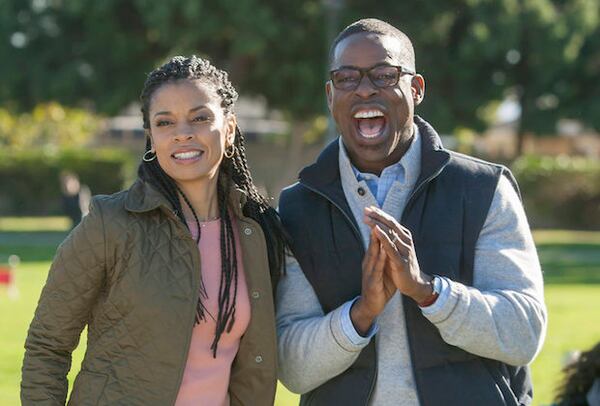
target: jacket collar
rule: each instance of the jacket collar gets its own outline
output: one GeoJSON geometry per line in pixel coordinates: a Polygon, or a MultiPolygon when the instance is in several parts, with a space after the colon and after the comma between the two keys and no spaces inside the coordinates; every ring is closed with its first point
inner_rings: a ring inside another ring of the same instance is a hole
{"type": "MultiPolygon", "coordinates": [[[[142,213],[151,211],[160,208],[161,206],[170,211],[172,208],[165,196],[149,183],[138,178],[128,191],[125,203],[125,209],[131,212],[138,213],[142,213]]],[[[229,194],[229,206],[236,217],[241,218],[245,217],[242,210],[247,200],[247,196],[242,190],[232,187],[229,194]]]]}
{"type": "MultiPolygon", "coordinates": [[[[329,144],[318,157],[315,163],[303,169],[299,174],[300,183],[325,195],[336,204],[344,209],[348,206],[342,189],[339,171],[339,141],[336,139],[329,144]]],[[[421,142],[421,168],[419,177],[414,188],[418,188],[420,184],[435,176],[446,166],[450,158],[449,152],[443,148],[440,137],[432,126],[420,117],[415,115],[414,121],[419,130],[421,142]]]]}

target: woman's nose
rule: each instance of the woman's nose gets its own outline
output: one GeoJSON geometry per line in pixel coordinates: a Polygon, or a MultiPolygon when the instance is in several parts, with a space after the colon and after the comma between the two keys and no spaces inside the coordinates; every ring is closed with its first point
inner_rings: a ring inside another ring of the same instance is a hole
{"type": "Polygon", "coordinates": [[[185,124],[178,126],[174,139],[177,141],[183,141],[191,139],[193,136],[193,131],[192,127],[186,124],[185,124]]]}

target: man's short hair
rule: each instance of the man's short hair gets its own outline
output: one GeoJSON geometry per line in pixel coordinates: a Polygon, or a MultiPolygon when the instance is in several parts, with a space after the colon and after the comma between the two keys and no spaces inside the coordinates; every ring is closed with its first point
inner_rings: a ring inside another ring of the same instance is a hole
{"type": "Polygon", "coordinates": [[[415,70],[415,58],[414,49],[411,41],[407,35],[395,27],[388,23],[378,19],[372,18],[368,18],[359,20],[349,25],[340,32],[334,40],[329,53],[329,64],[332,64],[336,47],[344,39],[354,34],[365,33],[371,33],[394,38],[399,41],[399,58],[406,67],[415,70]]]}

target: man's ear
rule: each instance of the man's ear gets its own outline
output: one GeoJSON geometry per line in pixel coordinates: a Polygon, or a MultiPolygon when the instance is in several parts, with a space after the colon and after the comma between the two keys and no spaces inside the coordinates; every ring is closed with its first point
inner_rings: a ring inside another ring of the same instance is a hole
{"type": "Polygon", "coordinates": [[[425,94],[425,81],[423,76],[419,74],[415,74],[412,78],[411,83],[411,92],[414,102],[414,106],[419,105],[423,101],[425,94]]]}
{"type": "Polygon", "coordinates": [[[325,83],[325,87],[327,99],[327,103],[330,113],[332,110],[332,102],[333,92],[334,90],[332,86],[331,80],[329,80],[325,83]]]}

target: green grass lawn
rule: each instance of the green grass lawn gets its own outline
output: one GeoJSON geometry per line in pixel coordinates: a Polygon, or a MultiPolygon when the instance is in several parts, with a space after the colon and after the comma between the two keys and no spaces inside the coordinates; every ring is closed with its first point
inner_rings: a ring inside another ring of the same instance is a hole
{"type": "MultiPolygon", "coordinates": [[[[550,403],[561,376],[560,369],[564,356],[570,351],[587,349],[600,339],[600,273],[600,232],[553,231],[536,231],[535,236],[546,279],[546,301],[549,311],[549,329],[544,347],[532,365],[535,391],[535,405],[544,405],[550,403]]],[[[17,274],[17,282],[20,294],[17,300],[10,300],[0,287],[0,380],[0,405],[19,405],[18,391],[24,339],[56,247],[65,236],[68,223],[64,218],[36,219],[0,219],[0,263],[4,262],[8,254],[17,254],[23,259],[17,274]]],[[[297,405],[297,397],[280,386],[277,395],[276,406],[297,405]]],[[[73,356],[73,369],[70,375],[71,382],[79,367],[83,353],[81,345],[73,356]]]]}

